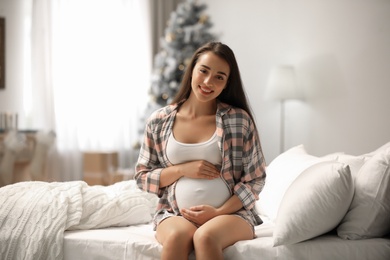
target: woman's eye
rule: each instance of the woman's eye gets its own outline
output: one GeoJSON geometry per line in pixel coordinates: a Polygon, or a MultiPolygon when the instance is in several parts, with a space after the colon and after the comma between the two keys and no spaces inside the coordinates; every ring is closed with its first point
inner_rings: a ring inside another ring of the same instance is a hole
{"type": "Polygon", "coordinates": [[[207,71],[204,69],[200,69],[201,74],[202,73],[206,73],[207,71]]]}
{"type": "Polygon", "coordinates": [[[224,80],[224,77],[220,76],[218,76],[217,79],[220,80],[224,80]]]}

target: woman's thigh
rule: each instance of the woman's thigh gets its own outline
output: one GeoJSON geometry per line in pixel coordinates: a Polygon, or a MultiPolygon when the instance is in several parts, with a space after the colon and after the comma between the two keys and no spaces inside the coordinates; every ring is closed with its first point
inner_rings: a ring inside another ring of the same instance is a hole
{"type": "Polygon", "coordinates": [[[160,244],[164,245],[165,241],[169,239],[176,241],[180,238],[184,243],[184,240],[189,240],[192,242],[193,235],[197,228],[194,224],[184,218],[180,216],[174,216],[167,218],[159,223],[156,230],[156,239],[160,244]]]}
{"type": "Polygon", "coordinates": [[[246,221],[242,218],[236,215],[222,215],[214,218],[210,220],[204,224],[196,231],[198,233],[195,235],[205,235],[213,237],[219,244],[222,249],[234,244],[238,241],[245,240],[249,240],[254,238],[254,234],[253,227],[246,221]]]}

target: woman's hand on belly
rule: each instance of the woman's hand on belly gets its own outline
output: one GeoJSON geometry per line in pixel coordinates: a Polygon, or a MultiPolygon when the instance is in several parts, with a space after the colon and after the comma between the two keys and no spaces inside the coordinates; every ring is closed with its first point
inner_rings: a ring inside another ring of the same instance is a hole
{"type": "Polygon", "coordinates": [[[236,212],[242,208],[242,203],[236,195],[232,195],[221,207],[217,208],[207,205],[202,205],[190,207],[189,209],[181,209],[180,211],[183,217],[195,223],[200,226],[207,222],[209,220],[219,215],[223,215],[230,214],[236,212]]]}
{"type": "Polygon", "coordinates": [[[189,208],[191,209],[183,209],[182,208],[181,213],[183,217],[200,226],[207,222],[209,220],[217,216],[217,211],[214,207],[207,205],[198,205],[200,206],[196,206],[189,208]]]}
{"type": "Polygon", "coordinates": [[[170,185],[182,177],[186,177],[196,179],[207,179],[211,180],[219,177],[220,173],[216,166],[209,162],[204,160],[199,160],[197,161],[192,161],[179,164],[168,167],[163,169],[161,173],[160,180],[160,188],[170,185]]]}
{"type": "Polygon", "coordinates": [[[183,163],[176,166],[180,166],[180,171],[184,174],[182,175],[189,178],[200,179],[214,179],[219,177],[220,173],[216,166],[209,162],[204,160],[200,160],[198,161],[194,161],[183,163]]]}

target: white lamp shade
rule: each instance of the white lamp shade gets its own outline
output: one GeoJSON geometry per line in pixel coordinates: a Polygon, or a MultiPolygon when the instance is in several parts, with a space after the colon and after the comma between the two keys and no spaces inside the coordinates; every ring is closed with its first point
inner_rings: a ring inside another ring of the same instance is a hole
{"type": "Polygon", "coordinates": [[[300,99],[303,97],[298,87],[295,72],[294,67],[289,65],[282,65],[274,68],[271,72],[270,76],[265,93],[265,97],[268,99],[280,100],[295,99],[300,99]]]}

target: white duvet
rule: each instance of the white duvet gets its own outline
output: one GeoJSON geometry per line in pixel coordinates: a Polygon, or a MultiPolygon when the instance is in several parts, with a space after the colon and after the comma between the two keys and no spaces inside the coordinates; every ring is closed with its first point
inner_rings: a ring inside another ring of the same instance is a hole
{"type": "Polygon", "coordinates": [[[22,182],[0,188],[0,254],[3,259],[63,259],[63,238],[65,230],[94,229],[115,226],[125,226],[151,222],[151,214],[155,209],[156,198],[152,195],[137,189],[135,182],[129,181],[120,182],[110,186],[88,186],[84,181],[75,181],[71,182],[57,182],[53,183],[41,182],[22,182]]]}

